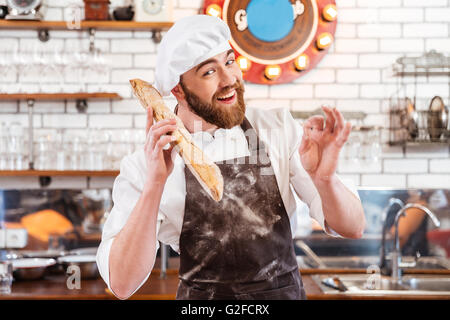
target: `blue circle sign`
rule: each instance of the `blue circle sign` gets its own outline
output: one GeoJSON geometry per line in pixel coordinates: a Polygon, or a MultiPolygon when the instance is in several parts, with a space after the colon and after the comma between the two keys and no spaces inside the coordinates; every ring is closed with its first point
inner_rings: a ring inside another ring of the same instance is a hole
{"type": "Polygon", "coordinates": [[[294,25],[294,16],[291,2],[288,0],[276,1],[278,0],[251,0],[246,8],[248,28],[253,35],[260,40],[268,42],[276,42],[286,37],[291,31],[294,25]]]}

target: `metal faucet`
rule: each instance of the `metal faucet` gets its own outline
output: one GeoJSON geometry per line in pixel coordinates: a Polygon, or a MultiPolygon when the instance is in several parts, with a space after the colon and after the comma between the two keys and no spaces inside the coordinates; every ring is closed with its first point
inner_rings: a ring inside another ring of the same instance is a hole
{"type": "Polygon", "coordinates": [[[390,198],[388,204],[384,209],[382,213],[383,228],[382,229],[382,236],[380,252],[380,268],[383,272],[386,266],[385,245],[387,228],[387,224],[386,223],[389,210],[395,205],[401,206],[399,207],[402,208],[404,207],[404,202],[401,200],[397,198],[390,198]]]}
{"type": "Polygon", "coordinates": [[[168,250],[168,245],[161,242],[160,243],[160,252],[161,270],[160,277],[161,279],[165,279],[167,276],[167,271],[169,255],[168,253],[169,249],[168,250]]]}
{"type": "Polygon", "coordinates": [[[401,216],[404,216],[406,210],[410,208],[416,208],[420,209],[426,213],[430,218],[436,227],[440,227],[440,222],[438,218],[426,207],[422,205],[414,203],[408,203],[400,209],[397,213],[395,217],[394,223],[395,229],[395,245],[394,249],[392,253],[392,279],[397,282],[401,282],[402,268],[407,267],[414,267],[416,264],[416,262],[408,263],[402,262],[398,231],[398,223],[401,216]]]}
{"type": "Polygon", "coordinates": [[[312,250],[303,240],[297,240],[296,243],[308,257],[309,257],[317,264],[319,269],[324,269],[328,267],[325,264],[312,250]]]}

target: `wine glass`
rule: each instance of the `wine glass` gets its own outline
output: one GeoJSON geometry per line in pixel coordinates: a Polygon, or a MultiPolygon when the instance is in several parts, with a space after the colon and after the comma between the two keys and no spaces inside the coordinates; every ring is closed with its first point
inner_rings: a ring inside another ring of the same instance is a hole
{"type": "MultiPolygon", "coordinates": [[[[15,69],[13,64],[12,63],[12,54],[6,51],[2,52],[0,52],[0,76],[2,79],[6,79],[8,75],[9,74],[13,72],[15,73],[15,69]]],[[[4,80],[2,80],[2,87],[0,88],[0,92],[2,92],[6,93],[7,91],[7,86],[8,82],[4,80]]]]}
{"type": "MultiPolygon", "coordinates": [[[[31,63],[31,57],[29,52],[25,51],[21,52],[17,51],[15,51],[13,57],[13,65],[15,66],[17,73],[18,78],[18,82],[20,85],[21,81],[22,83],[21,78],[26,76],[27,71],[29,71],[31,63]]],[[[19,84],[18,92],[22,92],[22,88],[19,84]]]]}
{"type": "Polygon", "coordinates": [[[365,163],[376,163],[380,161],[381,154],[380,135],[378,128],[372,128],[364,133],[363,144],[364,148],[363,149],[365,163]]]}
{"type": "Polygon", "coordinates": [[[58,74],[60,81],[61,90],[59,91],[63,92],[64,91],[64,87],[66,80],[64,74],[65,76],[65,71],[67,67],[69,64],[68,60],[69,60],[68,56],[64,50],[58,51],[60,50],[55,49],[53,57],[53,63],[58,74]]]}
{"type": "Polygon", "coordinates": [[[352,131],[348,140],[348,145],[346,151],[347,153],[345,158],[355,165],[359,164],[360,157],[361,151],[361,140],[360,133],[357,131],[352,131]]]}
{"type": "Polygon", "coordinates": [[[66,142],[66,138],[63,129],[58,129],[57,131],[55,144],[56,152],[56,160],[55,169],[59,171],[63,171],[67,169],[67,157],[66,146],[67,148],[66,142]]]}
{"type": "Polygon", "coordinates": [[[53,146],[55,138],[52,133],[44,133],[39,136],[37,140],[37,162],[36,166],[37,170],[46,170],[53,169],[54,167],[53,146]]]}
{"type": "Polygon", "coordinates": [[[9,167],[7,167],[8,159],[8,140],[9,132],[8,128],[4,122],[3,121],[0,125],[0,170],[5,170],[9,167]]]}
{"type": "Polygon", "coordinates": [[[86,164],[84,155],[85,155],[87,145],[85,139],[79,135],[76,135],[73,140],[72,143],[72,149],[73,159],[72,166],[73,164],[72,170],[82,170],[86,168],[86,164]]]}
{"type": "Polygon", "coordinates": [[[48,65],[48,60],[43,51],[40,51],[36,46],[35,48],[31,59],[32,63],[32,64],[35,68],[39,77],[38,76],[39,88],[40,92],[44,91],[43,90],[43,82],[46,76],[46,73],[48,65]]]}
{"type": "Polygon", "coordinates": [[[78,74],[79,74],[80,86],[82,92],[86,92],[87,90],[87,86],[86,81],[87,83],[86,75],[89,70],[90,66],[89,65],[89,54],[83,51],[81,51],[75,54],[75,58],[77,62],[79,71],[78,74]]]}
{"type": "Polygon", "coordinates": [[[9,127],[8,136],[7,148],[9,155],[9,170],[22,170],[24,161],[23,160],[23,156],[24,156],[23,152],[24,140],[24,132],[23,128],[21,124],[17,122],[12,122],[9,127]]]}
{"type": "Polygon", "coordinates": [[[108,75],[110,71],[110,65],[108,60],[102,54],[100,50],[97,50],[96,53],[94,61],[95,61],[95,69],[97,70],[98,76],[98,80],[99,80],[97,84],[98,86],[98,92],[101,92],[105,90],[103,90],[103,86],[101,83],[108,75]]]}

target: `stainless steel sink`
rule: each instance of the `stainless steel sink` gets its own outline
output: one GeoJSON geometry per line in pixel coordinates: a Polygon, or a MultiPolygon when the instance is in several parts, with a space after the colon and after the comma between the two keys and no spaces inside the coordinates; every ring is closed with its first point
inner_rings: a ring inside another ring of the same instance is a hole
{"type": "MultiPolygon", "coordinates": [[[[340,257],[332,256],[322,256],[320,259],[326,267],[325,269],[341,268],[346,269],[366,269],[370,266],[379,265],[379,256],[344,256],[340,257]]],[[[450,263],[449,259],[438,257],[421,257],[417,262],[416,266],[412,269],[439,269],[443,270],[447,269],[450,270],[450,263]]],[[[305,256],[298,256],[297,259],[300,268],[317,268],[319,267],[315,261],[309,257],[305,256]]],[[[404,257],[403,261],[407,262],[410,261],[414,261],[414,257],[404,257]]]]}
{"type": "Polygon", "coordinates": [[[403,283],[409,287],[414,290],[437,291],[450,291],[450,276],[446,278],[416,278],[418,277],[407,279],[409,278],[403,279],[403,283]]]}
{"type": "Polygon", "coordinates": [[[394,295],[398,294],[405,295],[441,295],[450,296],[450,276],[440,275],[409,275],[403,276],[400,283],[394,281],[389,277],[371,274],[343,274],[339,275],[316,275],[311,277],[325,294],[361,295],[394,295]],[[340,291],[325,285],[326,279],[331,277],[339,279],[342,284],[346,287],[347,291],[340,291]]]}

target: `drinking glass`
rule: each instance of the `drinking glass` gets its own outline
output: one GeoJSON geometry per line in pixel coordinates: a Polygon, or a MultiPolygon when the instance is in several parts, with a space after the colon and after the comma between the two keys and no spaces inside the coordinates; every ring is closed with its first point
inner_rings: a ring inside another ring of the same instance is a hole
{"type": "Polygon", "coordinates": [[[55,146],[56,150],[56,162],[55,169],[59,171],[63,171],[67,169],[67,156],[66,152],[65,135],[62,129],[57,130],[55,146]]]}
{"type": "Polygon", "coordinates": [[[31,65],[32,65],[31,61],[31,57],[29,53],[30,52],[22,52],[16,51],[13,56],[13,63],[17,71],[19,81],[18,82],[18,88],[17,92],[22,92],[23,90],[22,86],[20,86],[21,81],[21,77],[25,77],[27,72],[29,71],[31,65]]]}
{"type": "Polygon", "coordinates": [[[380,161],[381,154],[380,133],[378,129],[375,128],[365,132],[364,139],[364,158],[365,162],[372,163],[376,163],[380,161]]]}
{"type": "Polygon", "coordinates": [[[99,171],[103,170],[104,166],[104,152],[105,148],[104,146],[107,141],[107,136],[99,129],[90,129],[88,134],[87,143],[87,151],[85,155],[86,159],[86,169],[88,170],[99,171]]]}
{"type": "Polygon", "coordinates": [[[84,168],[83,159],[84,144],[83,140],[80,136],[76,135],[74,135],[69,139],[70,141],[70,147],[69,162],[70,170],[81,170],[84,168]]]}
{"type": "Polygon", "coordinates": [[[123,140],[122,139],[123,147],[123,157],[129,155],[133,153],[135,149],[135,138],[134,133],[130,130],[125,130],[123,136],[122,134],[123,140]]]}
{"type": "Polygon", "coordinates": [[[75,52],[74,55],[74,61],[75,67],[79,70],[77,70],[79,85],[80,83],[80,92],[86,92],[86,73],[89,72],[89,63],[88,65],[89,58],[87,53],[85,52],[79,51],[81,52],[75,52]]]}
{"type": "Polygon", "coordinates": [[[37,162],[36,166],[37,170],[48,170],[54,168],[54,158],[52,154],[54,150],[53,148],[54,140],[54,136],[50,133],[46,134],[43,134],[38,137],[37,142],[37,162]]]}
{"type": "Polygon", "coordinates": [[[8,154],[8,140],[9,132],[8,128],[4,122],[3,121],[0,125],[0,170],[7,170],[8,154]]]}
{"type": "Polygon", "coordinates": [[[9,82],[5,80],[9,74],[13,73],[15,79],[16,70],[14,65],[12,62],[12,53],[7,51],[3,51],[5,52],[0,52],[0,79],[4,79],[0,81],[1,83],[0,92],[5,93],[9,92],[8,91],[8,87],[10,84],[9,82]]]}
{"type": "Polygon", "coordinates": [[[60,80],[61,90],[59,91],[63,92],[64,91],[65,79],[65,71],[69,64],[68,61],[68,55],[64,52],[66,51],[59,51],[55,48],[53,59],[53,63],[57,71],[60,80]]]}
{"type": "Polygon", "coordinates": [[[97,146],[97,151],[95,155],[96,170],[104,170],[109,168],[108,162],[109,160],[107,156],[107,146],[109,142],[110,138],[110,133],[102,129],[98,129],[96,132],[95,139],[97,146]]]}
{"type": "Polygon", "coordinates": [[[7,295],[11,294],[11,289],[13,277],[12,272],[12,265],[11,261],[0,261],[0,295],[7,295]]]}
{"type": "Polygon", "coordinates": [[[144,130],[137,130],[139,131],[135,131],[134,136],[133,142],[134,144],[134,149],[133,147],[134,152],[136,151],[144,145],[145,141],[146,135],[144,130]]]}
{"type": "Polygon", "coordinates": [[[45,54],[45,53],[41,51],[36,47],[35,48],[32,55],[31,61],[36,71],[36,74],[40,76],[38,77],[39,87],[39,91],[43,93],[43,83],[46,77],[47,70],[48,64],[48,59],[45,54]]]}
{"type": "Polygon", "coordinates": [[[24,170],[25,166],[25,158],[24,160],[25,154],[24,150],[25,145],[24,136],[24,129],[22,125],[17,122],[12,122],[9,128],[9,132],[7,144],[7,147],[9,155],[9,164],[8,166],[10,170],[24,170]]]}
{"type": "Polygon", "coordinates": [[[347,154],[346,155],[346,159],[355,164],[358,164],[360,159],[361,153],[361,139],[360,134],[357,130],[353,132],[352,131],[348,140],[348,145],[346,150],[347,154]]]}
{"type": "Polygon", "coordinates": [[[112,133],[108,130],[106,131],[102,131],[104,136],[104,151],[103,149],[104,155],[104,166],[105,170],[112,170],[114,167],[114,160],[115,162],[114,153],[114,144],[112,140],[112,133]]]}

